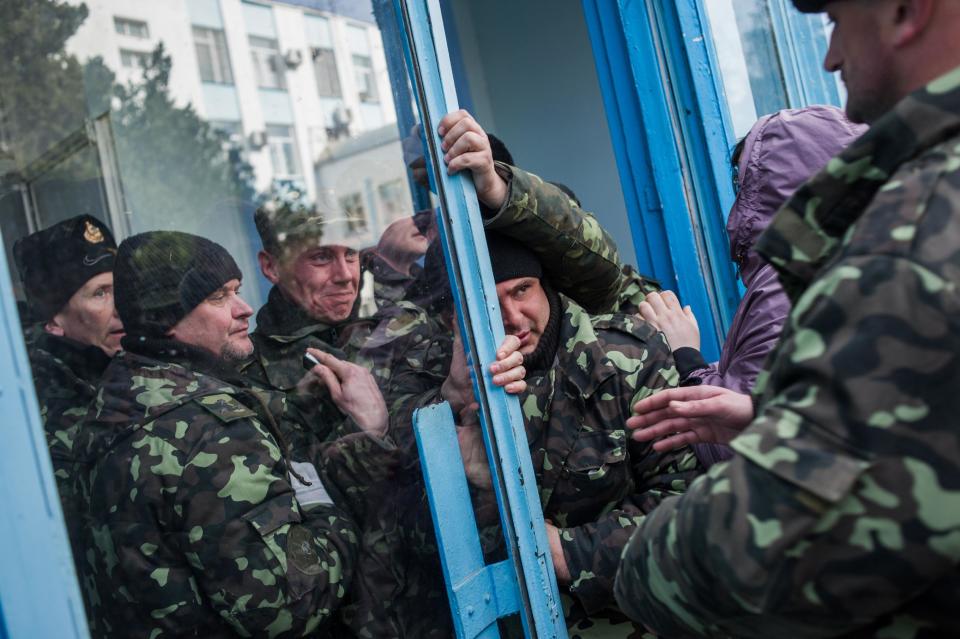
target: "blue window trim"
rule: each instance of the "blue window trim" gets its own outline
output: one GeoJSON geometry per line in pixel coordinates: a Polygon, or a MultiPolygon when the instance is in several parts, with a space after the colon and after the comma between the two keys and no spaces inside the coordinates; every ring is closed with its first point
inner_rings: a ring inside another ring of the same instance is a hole
{"type": "MultiPolygon", "coordinates": [[[[480,410],[481,423],[510,561],[519,589],[521,619],[527,636],[548,637],[566,637],[566,629],[519,401],[493,385],[488,367],[496,360],[496,350],[504,337],[499,304],[487,251],[483,224],[473,183],[466,175],[451,176],[439,169],[434,175],[441,205],[440,228],[446,263],[452,278],[452,288],[467,357],[473,364],[471,375],[480,410]]],[[[436,126],[443,115],[459,108],[439,0],[397,0],[397,12],[408,17],[414,54],[409,57],[418,67],[422,93],[423,127],[432,158],[442,157],[436,126]]],[[[428,491],[433,491],[433,483],[445,481],[428,469],[428,491]]],[[[451,470],[462,476],[461,466],[451,470]]],[[[475,529],[463,533],[476,535],[475,529]]]]}
{"type": "Polygon", "coordinates": [[[713,55],[705,32],[701,7],[690,5],[690,0],[679,0],[677,4],[596,0],[582,0],[593,51],[640,269],[652,274],[691,306],[700,324],[701,350],[708,361],[719,359],[720,345],[740,296],[724,232],[725,212],[733,199],[728,170],[724,168],[732,140],[713,55]]]}
{"type": "Polygon", "coordinates": [[[15,638],[39,637],[86,638],[89,634],[39,411],[6,260],[0,258],[0,310],[3,322],[3,338],[0,342],[0,360],[6,364],[0,368],[0,412],[4,417],[3,444],[0,448],[0,610],[0,636],[15,638]]]}

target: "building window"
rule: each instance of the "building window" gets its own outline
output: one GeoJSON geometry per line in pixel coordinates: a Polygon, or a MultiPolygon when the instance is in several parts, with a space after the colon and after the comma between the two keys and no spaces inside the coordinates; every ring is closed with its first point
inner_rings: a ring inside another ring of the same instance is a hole
{"type": "Polygon", "coordinates": [[[396,179],[382,184],[377,187],[378,195],[384,212],[385,224],[388,224],[402,217],[411,215],[410,198],[409,192],[404,181],[400,179],[396,179]]]}
{"type": "Polygon", "coordinates": [[[340,81],[336,65],[336,60],[329,20],[325,17],[314,15],[306,15],[305,20],[305,25],[307,40],[310,49],[319,96],[324,97],[341,97],[342,93],[340,81]]]}
{"type": "Polygon", "coordinates": [[[249,41],[257,83],[260,88],[275,89],[286,89],[285,72],[285,65],[280,53],[277,39],[249,36],[249,41]]]}
{"type": "Polygon", "coordinates": [[[318,94],[322,97],[341,97],[341,88],[336,66],[336,60],[334,50],[330,48],[311,47],[311,53],[313,61],[313,66],[318,90],[318,94]]]}
{"type": "Polygon", "coordinates": [[[144,69],[149,65],[150,59],[150,54],[146,52],[123,49],[120,50],[121,65],[123,68],[130,69],[144,69]]]}
{"type": "Polygon", "coordinates": [[[129,36],[144,39],[149,38],[149,32],[147,23],[143,21],[128,19],[126,18],[114,17],[114,22],[115,30],[117,34],[129,36]]]}
{"type": "Polygon", "coordinates": [[[233,80],[228,50],[223,30],[193,26],[193,35],[201,80],[208,83],[227,84],[232,84],[233,80]]]}
{"type": "Polygon", "coordinates": [[[352,54],[355,77],[360,101],[366,103],[373,103],[380,102],[376,85],[376,80],[373,71],[371,57],[364,55],[352,54]]]}
{"type": "Polygon", "coordinates": [[[284,125],[266,125],[267,140],[275,178],[297,178],[301,177],[298,158],[297,147],[292,127],[284,125]]]}
{"type": "Polygon", "coordinates": [[[367,229],[367,222],[365,209],[361,193],[353,193],[339,199],[347,221],[348,229],[352,232],[365,232],[367,229]]]}

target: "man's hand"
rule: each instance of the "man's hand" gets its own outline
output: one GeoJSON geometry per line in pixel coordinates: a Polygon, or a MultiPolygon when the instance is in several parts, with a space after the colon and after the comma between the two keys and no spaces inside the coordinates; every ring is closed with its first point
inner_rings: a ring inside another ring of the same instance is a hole
{"type": "Polygon", "coordinates": [[[471,172],[478,198],[485,205],[498,211],[503,205],[508,195],[507,183],[496,173],[489,141],[485,132],[469,113],[463,110],[459,110],[446,115],[439,123],[438,132],[442,138],[441,149],[445,153],[444,160],[451,175],[467,169],[471,172]]]}
{"type": "Polygon", "coordinates": [[[471,484],[482,489],[492,489],[492,477],[477,413],[479,407],[477,403],[472,403],[460,412],[460,424],[457,428],[458,442],[466,476],[471,484]]]}
{"type": "MultiPolygon", "coordinates": [[[[458,326],[454,324],[453,354],[449,373],[441,388],[441,396],[450,404],[453,411],[458,414],[475,401],[467,362],[458,326]]],[[[515,336],[507,335],[498,349],[496,361],[490,365],[490,371],[493,375],[492,381],[495,386],[503,387],[508,394],[520,394],[526,390],[527,385],[524,379],[526,371],[523,365],[523,355],[519,352],[520,340],[515,336]]]]}
{"type": "Polygon", "coordinates": [[[697,321],[690,307],[681,307],[679,300],[672,291],[664,291],[660,293],[655,292],[647,294],[644,301],[639,304],[639,312],[642,317],[665,335],[672,351],[683,347],[689,347],[699,350],[700,344],[700,335],[697,321]]]}
{"type": "Polygon", "coordinates": [[[560,536],[559,529],[548,520],[545,522],[548,541],[558,583],[562,585],[570,584],[571,576],[563,553],[560,536]]]}
{"type": "Polygon", "coordinates": [[[351,417],[364,432],[372,436],[381,437],[387,432],[388,416],[384,399],[370,371],[363,367],[339,359],[328,353],[312,348],[306,350],[321,362],[308,372],[327,388],[333,401],[342,412],[351,417]]]}
{"type": "Polygon", "coordinates": [[[513,335],[507,335],[498,349],[496,361],[490,365],[490,370],[493,375],[492,380],[495,386],[502,387],[509,394],[520,394],[526,390],[527,385],[524,379],[526,372],[523,362],[523,355],[519,350],[521,343],[519,338],[513,335]]]}
{"type": "Polygon", "coordinates": [[[662,452],[700,442],[728,443],[750,424],[754,416],[751,397],[724,388],[711,386],[692,386],[661,391],[635,404],[633,408],[636,415],[627,419],[626,427],[637,430],[631,436],[637,441],[648,441],[660,439],[653,444],[654,451],[662,452]]]}

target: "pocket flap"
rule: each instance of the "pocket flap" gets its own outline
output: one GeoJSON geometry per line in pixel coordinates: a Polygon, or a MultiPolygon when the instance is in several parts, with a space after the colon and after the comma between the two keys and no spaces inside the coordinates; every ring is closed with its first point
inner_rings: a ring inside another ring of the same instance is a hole
{"type": "Polygon", "coordinates": [[[244,519],[252,525],[262,537],[266,537],[285,524],[289,523],[293,524],[302,522],[295,496],[292,491],[271,498],[243,515],[244,519]]]}
{"type": "Polygon", "coordinates": [[[732,448],[748,459],[782,479],[795,485],[831,504],[838,502],[851,492],[858,479],[871,465],[869,461],[856,455],[844,441],[814,425],[805,424],[794,427],[778,429],[776,420],[767,419],[756,422],[731,443],[732,448]],[[792,436],[788,437],[783,434],[784,429],[790,432],[792,436]]]}

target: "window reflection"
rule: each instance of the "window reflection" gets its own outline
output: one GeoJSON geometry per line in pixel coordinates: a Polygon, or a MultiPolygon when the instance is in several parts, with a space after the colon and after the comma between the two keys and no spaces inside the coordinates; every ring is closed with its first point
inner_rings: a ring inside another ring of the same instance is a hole
{"type": "MultiPolygon", "coordinates": [[[[390,599],[330,585],[353,580],[363,562],[380,561],[363,535],[386,535],[398,566],[409,560],[395,526],[399,508],[419,513],[424,534],[430,526],[415,463],[401,482],[390,464],[372,465],[369,476],[355,476],[355,465],[337,465],[335,443],[368,427],[365,415],[342,403],[320,382],[305,383],[304,353],[315,348],[368,372],[372,381],[363,403],[395,401],[393,379],[398,370],[450,357],[452,310],[442,259],[426,262],[434,212],[424,211],[416,221],[401,138],[416,122],[398,122],[393,96],[403,95],[407,114],[413,109],[406,77],[389,78],[379,27],[368,6],[353,2],[339,13],[285,3],[191,0],[178,5],[110,0],[86,7],[52,0],[16,1],[21,19],[65,25],[57,37],[31,42],[28,30],[4,34],[0,76],[0,217],[9,262],[18,266],[17,290],[41,408],[93,636],[239,632],[262,636],[269,624],[291,623],[300,632],[323,626],[339,637],[377,623],[400,624],[382,610],[390,599]],[[444,322],[435,322],[422,303],[425,292],[446,298],[444,322]],[[190,439],[210,427],[209,414],[239,430],[190,439]],[[317,542],[309,555],[284,555],[303,534],[317,542]],[[203,467],[203,479],[156,469],[203,467]],[[338,508],[332,511],[313,479],[327,487],[338,508]],[[256,485],[258,476],[270,476],[271,487],[262,495],[256,485]],[[271,452],[255,455],[248,443],[255,439],[271,452]],[[408,488],[407,503],[396,499],[394,485],[408,488]],[[31,66],[12,64],[14,47],[31,66]],[[209,494],[219,475],[233,478],[209,494]],[[112,515],[138,524],[134,534],[112,515]],[[226,499],[234,480],[245,487],[226,499]],[[301,561],[303,575],[284,572],[301,561]],[[173,538],[191,545],[188,557],[173,538]]],[[[444,590],[434,571],[427,591],[410,592],[446,617],[444,590]]],[[[407,420],[405,447],[413,447],[407,420]]]]}

